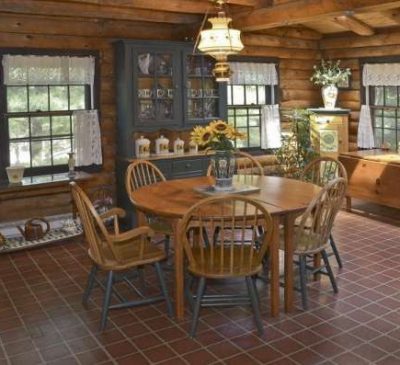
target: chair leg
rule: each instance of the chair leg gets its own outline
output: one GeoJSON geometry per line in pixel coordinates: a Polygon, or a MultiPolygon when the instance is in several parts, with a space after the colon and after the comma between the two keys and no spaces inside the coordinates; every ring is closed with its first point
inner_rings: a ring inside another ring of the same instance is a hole
{"type": "Polygon", "coordinates": [[[330,279],[331,284],[335,293],[338,293],[338,289],[334,275],[330,265],[328,256],[325,250],[322,250],[321,253],[323,260],[325,264],[326,269],[330,279]]]}
{"type": "Polygon", "coordinates": [[[104,330],[106,326],[108,313],[111,299],[113,282],[113,271],[109,271],[107,278],[107,281],[105,293],[103,304],[101,319],[101,331],[103,331],[104,330]]]}
{"type": "Polygon", "coordinates": [[[197,296],[195,304],[193,313],[192,322],[190,333],[190,337],[194,338],[194,337],[196,333],[198,322],[202,298],[204,294],[206,282],[206,278],[205,277],[201,277],[199,283],[197,291],[197,296]]]}
{"type": "Polygon", "coordinates": [[[167,261],[168,259],[168,257],[170,249],[170,244],[171,238],[170,240],[170,235],[165,235],[164,247],[165,253],[167,257],[167,261]]]}
{"type": "Polygon", "coordinates": [[[253,311],[257,329],[259,334],[259,335],[263,335],[264,331],[261,316],[257,291],[255,284],[251,277],[246,276],[246,281],[248,292],[250,298],[251,304],[253,311]]]}
{"type": "Polygon", "coordinates": [[[143,297],[146,293],[146,287],[144,275],[144,267],[142,266],[138,266],[137,269],[138,279],[140,284],[141,290],[142,295],[143,293],[143,297]]]}
{"type": "Polygon", "coordinates": [[[191,290],[191,288],[193,283],[193,279],[194,279],[192,275],[188,274],[187,277],[187,279],[185,281],[185,294],[187,298],[189,305],[192,311],[194,310],[194,303],[193,296],[191,290]]]}
{"type": "Polygon", "coordinates": [[[343,264],[338,250],[336,244],[332,235],[331,233],[329,239],[329,240],[335,257],[338,264],[339,268],[343,268],[343,264]]]}
{"type": "Polygon", "coordinates": [[[299,258],[299,273],[300,285],[302,301],[302,305],[304,310],[308,310],[307,291],[307,279],[306,260],[306,256],[304,255],[300,255],[299,258]]]}
{"type": "Polygon", "coordinates": [[[155,265],[157,275],[159,279],[161,290],[166,302],[168,315],[171,317],[173,316],[173,311],[172,306],[168,292],[167,286],[165,282],[163,271],[159,262],[156,262],[155,265]]]}
{"type": "Polygon", "coordinates": [[[90,272],[88,276],[86,287],[83,294],[82,299],[82,303],[85,307],[86,306],[92,290],[94,286],[95,282],[96,275],[98,271],[98,266],[95,264],[93,264],[90,272]]]}

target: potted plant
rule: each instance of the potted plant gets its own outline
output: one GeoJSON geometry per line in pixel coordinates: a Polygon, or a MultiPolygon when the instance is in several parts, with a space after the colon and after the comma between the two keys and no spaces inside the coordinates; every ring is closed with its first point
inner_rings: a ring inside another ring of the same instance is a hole
{"type": "Polygon", "coordinates": [[[224,121],[220,120],[211,121],[208,126],[196,126],[191,133],[191,142],[197,144],[202,147],[207,147],[215,151],[215,155],[211,156],[211,164],[213,168],[213,172],[216,182],[214,188],[222,191],[232,189],[232,180],[235,169],[235,163],[234,152],[235,148],[233,142],[237,139],[242,139],[246,136],[224,121]]]}
{"type": "Polygon", "coordinates": [[[322,96],[325,109],[334,109],[335,107],[338,91],[337,85],[341,83],[345,83],[351,74],[351,70],[348,68],[340,68],[340,60],[334,61],[330,60],[326,61],[322,59],[319,65],[314,65],[313,69],[314,69],[313,75],[310,79],[314,84],[322,86],[322,96]]]}
{"type": "Polygon", "coordinates": [[[319,155],[312,147],[310,137],[310,114],[307,110],[301,109],[288,110],[284,115],[285,119],[291,120],[291,126],[290,133],[282,136],[282,144],[280,148],[275,151],[276,158],[279,165],[279,174],[286,177],[297,179],[306,165],[319,155]]]}

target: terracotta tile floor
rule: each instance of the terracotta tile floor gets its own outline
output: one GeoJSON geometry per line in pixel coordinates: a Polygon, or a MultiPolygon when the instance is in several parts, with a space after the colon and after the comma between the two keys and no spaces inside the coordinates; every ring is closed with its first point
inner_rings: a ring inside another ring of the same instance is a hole
{"type": "MultiPolygon", "coordinates": [[[[188,339],[189,312],[185,321],[180,324],[165,316],[164,304],[111,312],[107,330],[103,333],[98,332],[102,292],[97,288],[87,310],[80,303],[82,291],[90,264],[82,242],[72,241],[40,249],[0,256],[0,364],[150,364],[280,364],[284,365],[295,364],[400,364],[400,228],[357,215],[341,212],[335,226],[334,233],[346,267],[339,273],[335,266],[340,292],[334,296],[327,278],[310,284],[310,311],[304,312],[298,308],[294,313],[274,319],[269,318],[265,283],[258,283],[262,294],[265,335],[262,339],[256,335],[252,315],[248,308],[206,309],[202,311],[198,334],[195,340],[188,339]]],[[[149,292],[155,291],[154,274],[148,270],[146,277],[149,292]]],[[[213,288],[218,291],[235,288],[218,283],[213,288]]],[[[120,291],[126,294],[127,288],[119,286],[120,291]]]]}

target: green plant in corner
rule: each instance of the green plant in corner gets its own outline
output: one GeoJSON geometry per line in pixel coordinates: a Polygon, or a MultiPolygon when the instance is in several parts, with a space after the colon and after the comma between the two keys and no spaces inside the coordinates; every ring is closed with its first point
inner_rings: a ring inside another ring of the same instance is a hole
{"type": "Polygon", "coordinates": [[[282,143],[281,147],[275,152],[279,166],[279,172],[282,176],[294,178],[298,178],[302,170],[306,165],[306,164],[319,155],[312,147],[310,137],[310,112],[303,109],[293,109],[282,116],[288,119],[291,121],[291,126],[290,133],[281,137],[282,143]]]}

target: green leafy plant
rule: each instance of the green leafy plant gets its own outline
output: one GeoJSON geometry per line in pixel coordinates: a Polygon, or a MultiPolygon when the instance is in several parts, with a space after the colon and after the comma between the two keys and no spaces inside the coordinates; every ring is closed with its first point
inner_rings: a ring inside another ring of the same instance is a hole
{"type": "Polygon", "coordinates": [[[289,135],[282,135],[282,144],[280,148],[276,150],[275,154],[279,165],[278,171],[280,175],[293,178],[298,178],[306,165],[308,163],[314,158],[318,157],[318,153],[312,148],[310,137],[310,112],[302,109],[296,109],[285,113],[287,114],[283,116],[291,121],[291,129],[289,135]]]}
{"type": "Polygon", "coordinates": [[[309,79],[316,85],[326,86],[329,85],[336,85],[345,82],[351,74],[351,70],[348,68],[340,68],[340,60],[334,61],[330,60],[326,61],[322,59],[319,65],[314,65],[313,70],[314,68],[313,76],[309,79]]]}

